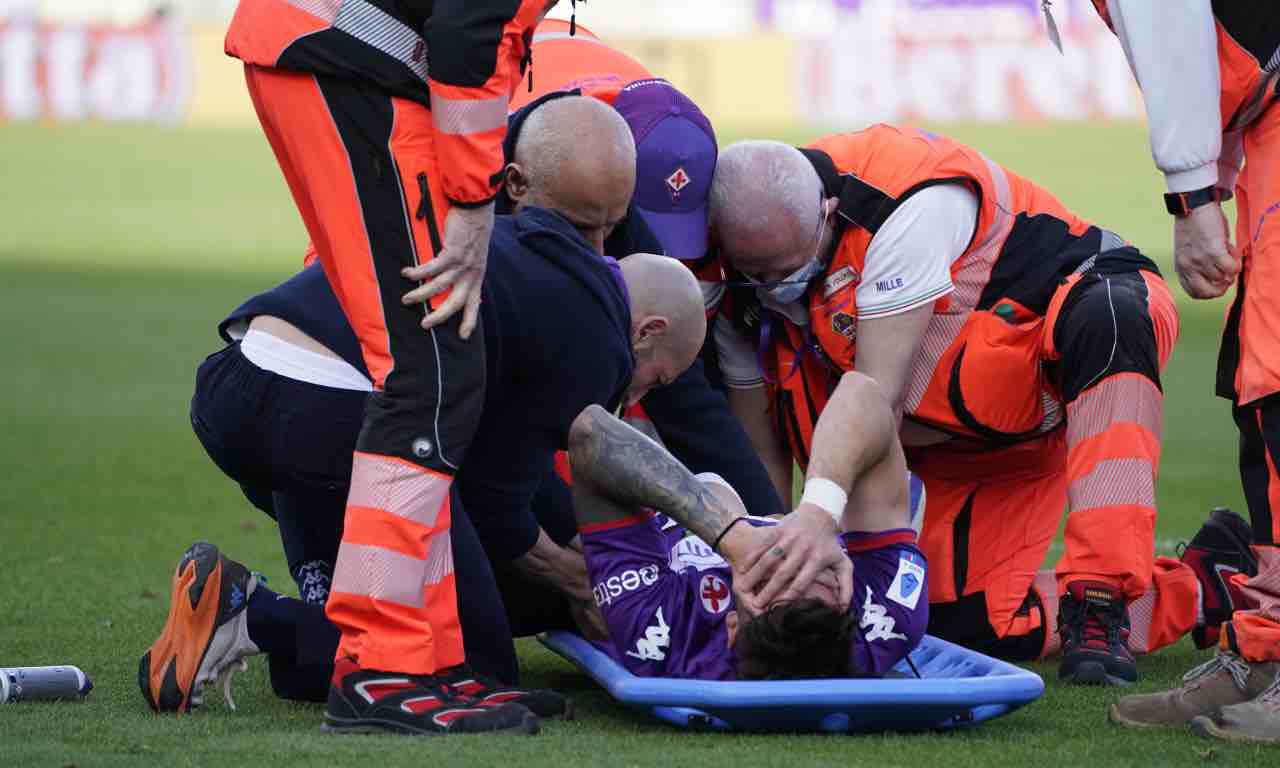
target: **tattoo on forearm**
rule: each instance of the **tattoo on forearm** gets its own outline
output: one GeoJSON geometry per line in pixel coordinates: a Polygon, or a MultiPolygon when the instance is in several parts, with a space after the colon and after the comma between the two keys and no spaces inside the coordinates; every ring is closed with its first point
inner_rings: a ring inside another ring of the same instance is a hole
{"type": "MultiPolygon", "coordinates": [[[[590,484],[595,492],[633,513],[640,507],[647,507],[668,515],[704,540],[711,542],[732,519],[732,515],[714,495],[662,447],[632,427],[599,409],[593,409],[581,418],[570,448],[571,465],[575,481],[590,484]]],[[[589,509],[578,508],[580,518],[593,514],[589,509]]],[[[607,515],[607,504],[600,509],[607,515]]]]}

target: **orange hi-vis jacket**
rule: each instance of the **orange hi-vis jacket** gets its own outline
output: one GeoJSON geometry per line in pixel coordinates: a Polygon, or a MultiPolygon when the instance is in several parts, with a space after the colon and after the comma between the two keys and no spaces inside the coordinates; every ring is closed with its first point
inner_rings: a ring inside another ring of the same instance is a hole
{"type": "Polygon", "coordinates": [[[1118,272],[1156,267],[1114,235],[1075,216],[1047,191],[1001,167],[973,149],[924,130],[878,125],[856,133],[833,135],[802,149],[821,177],[828,196],[839,197],[836,236],[823,280],[809,289],[809,327],[803,327],[751,303],[754,293],[737,287],[729,311],[739,325],[757,331],[778,425],[801,465],[807,463],[814,426],[841,373],[854,369],[858,323],[855,296],[871,239],[900,203],[919,189],[943,183],[965,184],[981,201],[974,234],[965,252],[950,266],[954,292],[937,302],[908,382],[904,413],[914,421],[940,431],[999,445],[1034,438],[1062,425],[1062,402],[1044,366],[1056,359],[1051,328],[1065,293],[1056,290],[1088,268],[1104,266],[1118,272]]]}
{"type": "Polygon", "coordinates": [[[579,90],[583,93],[611,104],[624,86],[634,81],[652,79],[653,74],[633,58],[607,44],[582,24],[577,24],[574,34],[570,35],[570,23],[560,19],[545,19],[535,30],[532,40],[532,58],[529,81],[531,87],[520,86],[508,106],[512,113],[553,91],[579,90]]]}
{"type": "Polygon", "coordinates": [[[495,196],[502,174],[507,105],[523,71],[534,26],[547,0],[255,0],[240,0],[226,37],[225,52],[249,65],[298,71],[366,82],[396,97],[417,101],[431,108],[443,192],[451,204],[465,207],[485,204],[495,196]]]}

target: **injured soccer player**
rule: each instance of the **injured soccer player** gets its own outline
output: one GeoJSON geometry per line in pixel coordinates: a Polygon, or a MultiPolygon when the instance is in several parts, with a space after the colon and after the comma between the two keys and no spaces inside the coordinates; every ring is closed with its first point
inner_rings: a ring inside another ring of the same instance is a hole
{"type": "Polygon", "coordinates": [[[574,506],[595,598],[609,630],[605,651],[635,675],[716,680],[881,677],[910,652],[924,635],[927,623],[926,562],[916,545],[905,461],[889,406],[871,378],[852,372],[844,375],[818,422],[804,498],[831,512],[841,528],[837,544],[852,567],[852,584],[835,568],[828,568],[801,593],[786,592],[756,610],[754,596],[736,594],[732,584],[757,568],[770,568],[779,533],[772,519],[752,517],[732,488],[714,474],[693,475],[657,443],[596,405],[579,414],[569,434],[574,506]]]}

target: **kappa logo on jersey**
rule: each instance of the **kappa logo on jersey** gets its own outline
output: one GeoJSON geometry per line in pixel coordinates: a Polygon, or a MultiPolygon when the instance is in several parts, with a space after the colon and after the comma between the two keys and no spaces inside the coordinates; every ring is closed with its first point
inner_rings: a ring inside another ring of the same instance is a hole
{"type": "Polygon", "coordinates": [[[679,166],[664,180],[669,189],[673,201],[679,199],[682,190],[692,181],[683,167],[679,166]]]}
{"type": "Polygon", "coordinates": [[[661,606],[659,607],[654,617],[655,623],[645,629],[645,635],[637,640],[635,650],[626,652],[627,656],[646,661],[663,661],[666,657],[665,649],[669,647],[670,641],[670,636],[669,628],[664,619],[661,606]]]}
{"type": "Polygon", "coordinates": [[[849,285],[854,284],[860,281],[860,274],[850,266],[845,266],[825,278],[823,296],[824,300],[830,297],[843,288],[849,285]]]}
{"type": "Polygon", "coordinates": [[[628,569],[612,576],[606,580],[593,585],[593,593],[597,606],[602,607],[610,604],[615,599],[626,593],[655,584],[659,574],[657,565],[649,565],[636,569],[628,569]]]}
{"type": "Polygon", "coordinates": [[[676,543],[670,551],[669,566],[673,571],[679,572],[691,567],[700,572],[712,568],[728,568],[728,563],[708,545],[697,536],[687,536],[676,543]]]}
{"type": "Polygon", "coordinates": [[[923,592],[923,586],[925,582],[925,568],[918,560],[917,556],[911,553],[904,553],[900,558],[897,572],[894,578],[885,594],[886,598],[911,610],[915,609],[923,592]]]}
{"type": "Polygon", "coordinates": [[[865,631],[864,636],[867,642],[894,640],[892,639],[907,640],[906,635],[894,632],[896,621],[893,617],[888,615],[886,607],[873,602],[872,589],[868,586],[866,590],[866,598],[864,602],[862,615],[859,626],[865,631]]]}
{"type": "Polygon", "coordinates": [[[704,609],[713,614],[719,614],[727,610],[731,601],[731,591],[727,583],[722,579],[714,574],[707,574],[702,577],[699,587],[699,595],[704,609]]]}

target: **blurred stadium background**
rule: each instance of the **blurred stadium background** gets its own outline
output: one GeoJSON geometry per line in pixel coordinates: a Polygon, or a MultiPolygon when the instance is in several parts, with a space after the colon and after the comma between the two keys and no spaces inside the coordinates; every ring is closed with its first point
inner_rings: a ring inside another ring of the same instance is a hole
{"type": "MultiPolygon", "coordinates": [[[[133,683],[137,656],[164,619],[172,564],[187,542],[205,536],[281,585],[289,584],[273,531],[204,456],[187,423],[194,367],[219,345],[213,327],[238,302],[299,267],[306,236],[245,94],[240,65],[222,54],[222,36],[236,0],[0,0],[0,353],[7,373],[0,405],[0,664],[77,663],[100,684],[82,709],[17,707],[0,710],[0,764],[323,764],[368,758],[415,764],[433,753],[486,765],[509,758],[501,745],[478,745],[456,755],[426,744],[411,755],[377,739],[338,743],[315,737],[316,711],[271,699],[262,663],[238,680],[240,714],[213,711],[179,724],[149,716],[133,683]]],[[[1141,121],[1141,102],[1119,47],[1085,0],[1053,2],[1066,54],[1048,42],[1039,0],[592,0],[578,5],[578,20],[687,92],[710,115],[723,143],[753,135],[802,142],[828,130],[853,130],[875,121],[926,123],[973,145],[1056,192],[1071,208],[1116,230],[1167,266],[1172,243],[1141,121]]],[[[1218,746],[1206,751],[1183,733],[1113,733],[1098,747],[1104,707],[1114,693],[1051,688],[1045,701],[969,736],[859,739],[859,754],[882,765],[946,761],[948,765],[1202,762],[1219,750],[1243,760],[1252,751],[1218,746]]],[[[1167,552],[1194,531],[1211,503],[1243,507],[1235,471],[1235,439],[1226,403],[1210,396],[1223,302],[1193,303],[1182,297],[1183,336],[1165,378],[1167,422],[1160,488],[1159,548],[1167,552]]],[[[528,762],[768,765],[797,747],[816,764],[848,760],[846,741],[680,737],[608,705],[603,696],[530,643],[521,648],[535,682],[563,687],[579,698],[581,718],[521,747],[528,762]]],[[[1196,659],[1187,643],[1142,662],[1144,688],[1165,687],[1196,659]]],[[[553,13],[567,18],[568,0],[553,13]]]]}

